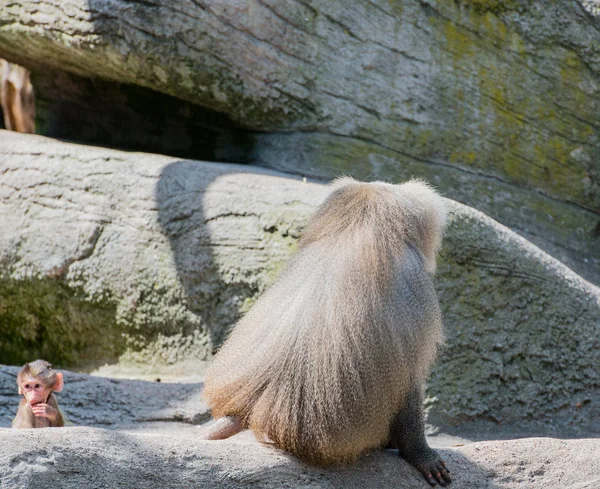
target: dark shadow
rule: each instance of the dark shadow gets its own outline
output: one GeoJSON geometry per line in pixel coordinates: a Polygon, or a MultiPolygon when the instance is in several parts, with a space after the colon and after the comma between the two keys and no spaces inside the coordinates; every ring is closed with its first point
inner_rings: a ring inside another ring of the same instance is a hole
{"type": "Polygon", "coordinates": [[[457,438],[457,441],[473,442],[518,439],[534,437],[539,438],[573,439],[600,438],[600,433],[596,433],[592,431],[584,431],[566,428],[564,426],[560,429],[552,425],[547,425],[537,424],[533,421],[524,421],[519,424],[507,425],[503,425],[479,419],[476,419],[454,426],[443,423],[436,424],[436,434],[429,437],[435,440],[438,436],[441,440],[457,438]]]}
{"type": "MultiPolygon", "coordinates": [[[[175,262],[178,277],[185,290],[187,306],[198,319],[202,333],[208,334],[212,347],[217,347],[222,339],[222,327],[224,322],[232,324],[236,321],[238,313],[236,308],[231,308],[228,312],[226,295],[232,293],[219,277],[219,271],[213,256],[213,244],[207,227],[203,201],[208,187],[215,178],[225,172],[222,165],[217,165],[208,171],[206,165],[191,161],[178,161],[164,168],[156,188],[156,204],[162,229],[169,241],[175,262]]],[[[178,330],[171,333],[180,333],[184,336],[191,336],[198,327],[198,323],[177,325],[178,330]]],[[[240,287],[236,294],[246,297],[251,294],[251,290],[240,287]]]]}
{"type": "Polygon", "coordinates": [[[32,78],[36,94],[36,118],[38,134],[65,140],[125,150],[134,150],[209,161],[246,162],[252,147],[252,136],[222,114],[165,94],[135,85],[122,84],[106,80],[84,78],[64,71],[33,67],[32,78]]]}
{"type": "MultiPolygon", "coordinates": [[[[233,173],[245,173],[274,175],[297,178],[267,169],[231,164],[210,164],[194,161],[178,161],[164,167],[156,189],[156,204],[162,229],[169,241],[173,253],[178,277],[185,290],[187,306],[197,317],[213,348],[220,345],[235,322],[239,319],[243,306],[248,300],[257,296],[262,283],[255,283],[247,277],[228,276],[225,281],[223,266],[216,262],[214,253],[215,247],[233,245],[222,243],[218,237],[212,236],[207,223],[223,216],[236,215],[226,202],[215,202],[211,207],[211,212],[217,215],[206,216],[204,200],[209,186],[218,178],[233,173]]],[[[181,333],[185,336],[191,335],[198,325],[179,325],[172,333],[181,333]]],[[[250,243],[241,243],[238,248],[242,250],[250,243]]],[[[262,232],[261,224],[257,221],[257,232],[262,232]]],[[[223,197],[235,199],[235,194],[223,197]]]]}

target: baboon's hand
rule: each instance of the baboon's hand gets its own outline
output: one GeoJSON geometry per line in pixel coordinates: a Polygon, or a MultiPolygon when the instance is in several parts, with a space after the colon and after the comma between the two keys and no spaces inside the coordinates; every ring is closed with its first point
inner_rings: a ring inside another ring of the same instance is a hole
{"type": "Polygon", "coordinates": [[[435,486],[437,484],[444,487],[451,483],[450,475],[445,463],[436,451],[432,449],[425,450],[411,457],[408,461],[418,469],[425,477],[431,486],[435,486]]]}
{"type": "Polygon", "coordinates": [[[49,405],[44,403],[40,403],[32,406],[31,408],[33,412],[36,417],[43,417],[47,418],[51,421],[55,421],[59,412],[56,409],[49,405]]]}

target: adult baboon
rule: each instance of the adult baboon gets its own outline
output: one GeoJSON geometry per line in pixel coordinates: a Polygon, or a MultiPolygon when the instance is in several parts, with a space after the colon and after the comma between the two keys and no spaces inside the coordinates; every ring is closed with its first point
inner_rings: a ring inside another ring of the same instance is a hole
{"type": "Polygon", "coordinates": [[[345,178],[335,182],[333,192],[317,210],[299,243],[299,250],[280,277],[238,324],[215,358],[206,378],[205,394],[215,418],[222,418],[206,436],[209,440],[225,438],[248,427],[258,436],[310,463],[324,465],[353,462],[365,449],[387,446],[399,449],[400,455],[420,470],[431,484],[447,485],[451,480],[439,454],[428,446],[424,434],[422,405],[424,385],[443,335],[440,310],[431,277],[435,269],[445,218],[443,199],[423,181],[412,180],[403,184],[363,183],[345,178]]]}

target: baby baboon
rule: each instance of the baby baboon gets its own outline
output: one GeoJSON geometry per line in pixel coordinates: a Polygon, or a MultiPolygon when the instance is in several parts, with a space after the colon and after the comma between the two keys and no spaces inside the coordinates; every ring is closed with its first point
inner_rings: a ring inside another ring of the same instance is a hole
{"type": "Polygon", "coordinates": [[[424,385],[443,335],[440,309],[431,277],[435,269],[445,218],[443,199],[424,182],[413,180],[400,185],[381,183],[363,183],[345,178],[335,182],[333,192],[317,210],[299,243],[299,250],[278,280],[241,320],[216,356],[206,378],[205,396],[216,418],[222,418],[206,436],[210,439],[226,438],[245,428],[253,430],[258,437],[268,441],[310,463],[325,465],[353,462],[366,449],[385,446],[399,449],[400,455],[422,472],[431,484],[446,485],[451,481],[444,463],[436,452],[428,446],[424,434],[422,403],[424,385]]]}
{"type": "Polygon", "coordinates": [[[53,392],[60,392],[63,388],[63,375],[53,370],[51,364],[43,360],[37,360],[23,366],[17,377],[18,392],[23,396],[12,424],[12,428],[29,428],[64,427],[64,419],[53,392]]]}

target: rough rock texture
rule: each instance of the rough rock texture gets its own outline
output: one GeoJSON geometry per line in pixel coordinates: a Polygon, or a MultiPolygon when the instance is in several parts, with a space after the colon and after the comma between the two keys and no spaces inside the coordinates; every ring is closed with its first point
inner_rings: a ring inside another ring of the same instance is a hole
{"type": "MultiPolygon", "coordinates": [[[[98,77],[152,89],[204,106],[249,131],[242,141],[227,136],[215,142],[219,153],[234,153],[237,159],[326,179],[348,172],[359,177],[402,179],[415,174],[433,180],[447,196],[479,208],[527,237],[590,280],[600,283],[600,249],[597,228],[600,210],[600,69],[600,32],[595,2],[526,0],[496,1],[375,0],[343,2],[327,0],[280,2],[269,0],[192,1],[188,0],[137,2],[121,0],[25,0],[0,2],[0,55],[35,68],[37,79],[61,80],[51,70],[65,70],[83,77],[98,77]]],[[[159,141],[140,135],[128,143],[167,150],[193,149],[193,129],[198,128],[200,140],[211,139],[194,117],[183,115],[180,124],[166,124],[182,137],[173,137],[157,122],[179,112],[167,109],[145,125],[159,141]]],[[[129,89],[111,89],[99,83],[100,99],[121,99],[123,107],[112,120],[138,121],[153,112],[128,97],[129,89]]],[[[41,125],[48,127],[54,113],[75,114],[72,100],[52,102],[52,88],[42,88],[41,125]]],[[[89,82],[81,81],[73,91],[67,82],[63,92],[88,114],[95,114],[101,104],[90,102],[89,82]]],[[[101,122],[91,128],[104,143],[120,144],[122,125],[101,122]]],[[[72,139],[85,139],[87,125],[73,123],[72,139]]]]}
{"type": "Polygon", "coordinates": [[[524,239],[476,210],[454,203],[437,271],[437,287],[446,324],[447,345],[434,369],[428,393],[433,397],[430,422],[443,425],[475,421],[475,432],[488,428],[498,431],[519,427],[546,434],[558,429],[577,432],[582,428],[598,433],[600,428],[600,373],[597,367],[600,361],[600,290],[524,239]]]}
{"type": "Polygon", "coordinates": [[[268,1],[189,2],[185,0],[132,4],[123,0],[8,1],[2,12],[1,52],[86,75],[94,75],[148,87],[184,98],[226,114],[247,127],[266,130],[282,128],[330,132],[344,136],[378,140],[373,144],[406,149],[406,142],[417,143],[413,156],[454,161],[535,185],[552,195],[598,210],[600,206],[598,183],[585,171],[595,171],[587,158],[597,143],[599,33],[596,21],[574,0],[562,0],[548,5],[540,1],[483,2],[479,1],[440,2],[408,0],[392,2],[294,2],[284,5],[268,1]],[[569,156],[577,148],[580,155],[569,156]]]}
{"type": "MultiPolygon", "coordinates": [[[[149,422],[174,421],[192,424],[201,424],[210,418],[210,413],[201,398],[201,384],[180,384],[104,378],[64,371],[65,388],[57,397],[61,410],[65,413],[69,423],[80,426],[99,426],[115,428],[123,427],[127,428],[149,422]]],[[[20,367],[0,366],[0,427],[9,427],[16,412],[20,397],[17,391],[16,376],[20,367]]]]}
{"type": "Polygon", "coordinates": [[[294,246],[302,225],[326,192],[322,186],[294,181],[269,171],[242,166],[208,164],[158,156],[126,153],[65,144],[38,137],[22,139],[14,133],[2,132],[0,150],[0,261],[4,278],[0,284],[7,305],[0,312],[0,348],[17,335],[23,341],[3,348],[5,354],[21,344],[22,358],[9,357],[11,363],[24,362],[33,355],[44,355],[60,364],[78,364],[96,358],[100,363],[121,353],[125,345],[120,333],[128,333],[129,346],[144,345],[153,359],[173,362],[189,356],[205,357],[221,340],[225,331],[249,305],[252,299],[274,276],[294,246]],[[79,305],[81,294],[95,303],[101,315],[86,314],[87,303],[79,305]],[[98,344],[103,347],[94,355],[87,350],[98,344]],[[40,344],[53,350],[35,353],[40,344]],[[79,333],[63,335],[71,327],[79,333]]]}
{"type": "Polygon", "coordinates": [[[582,5],[585,7],[588,12],[595,16],[600,16],[600,0],[581,0],[582,5]]]}
{"type": "MultiPolygon", "coordinates": [[[[18,430],[0,429],[0,488],[56,487],[78,489],[82,487],[139,488],[185,488],[189,487],[218,488],[344,488],[413,489],[430,487],[420,474],[391,451],[376,451],[363,456],[355,466],[335,469],[319,469],[304,465],[285,453],[254,441],[243,441],[235,438],[216,442],[195,440],[193,436],[173,436],[145,434],[130,434],[94,428],[61,428],[37,430],[18,430]]],[[[598,453],[600,446],[599,439],[578,440],[532,439],[474,443],[464,447],[441,450],[452,473],[454,484],[450,487],[481,489],[562,489],[567,487],[577,489],[593,489],[600,485],[598,453]]]]}
{"type": "MultiPolygon", "coordinates": [[[[106,342],[115,357],[127,349],[124,359],[171,363],[190,357],[205,358],[235,320],[274,277],[291,252],[309,214],[328,192],[326,187],[289,178],[249,166],[214,164],[67,144],[40,137],[3,132],[0,150],[0,277],[0,358],[12,358],[11,364],[22,363],[42,354],[59,365],[101,362],[106,358],[106,342]],[[88,349],[84,357],[80,352],[82,342],[88,349]]],[[[477,430],[525,430],[534,434],[600,432],[600,290],[524,239],[478,211],[449,200],[450,222],[439,262],[437,285],[445,318],[448,340],[432,376],[429,392],[430,421],[437,425],[473,426],[477,430]]]]}

